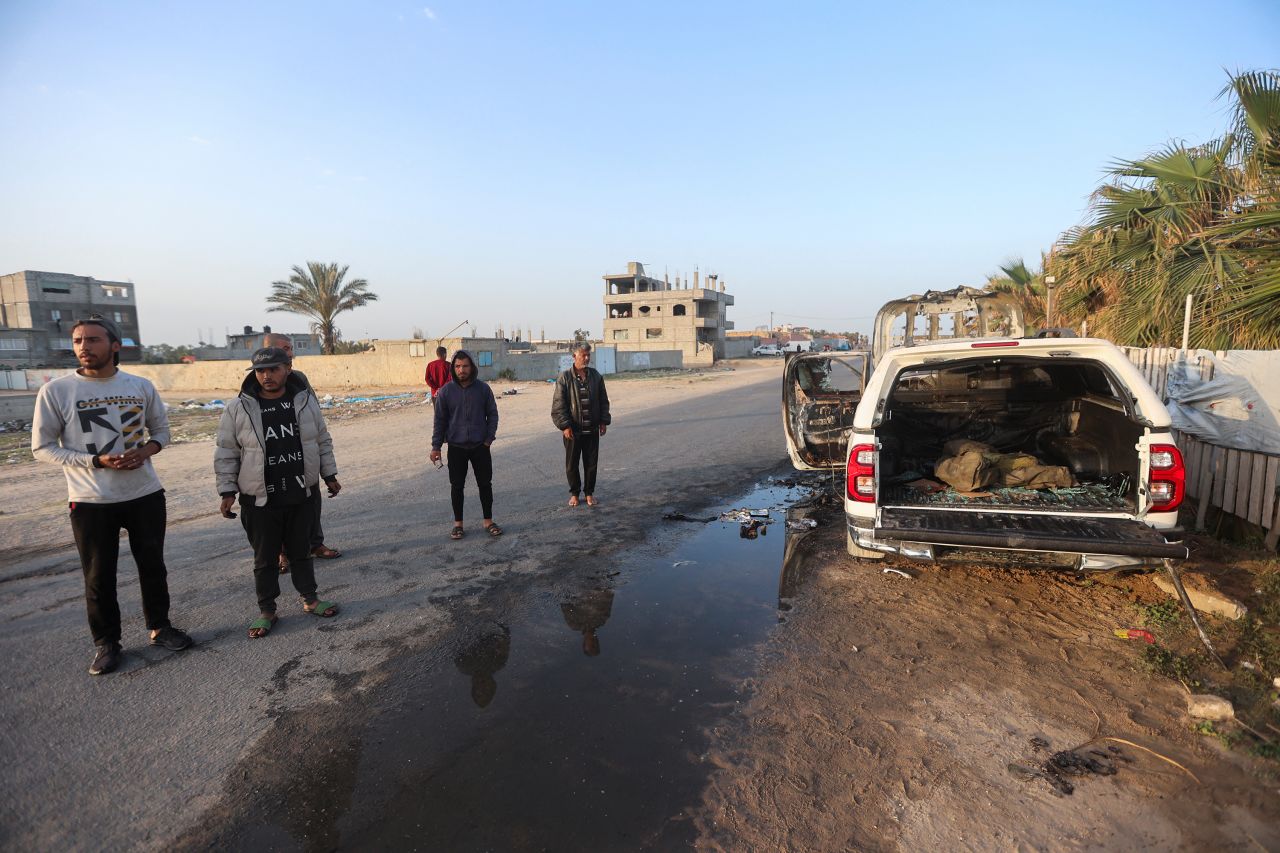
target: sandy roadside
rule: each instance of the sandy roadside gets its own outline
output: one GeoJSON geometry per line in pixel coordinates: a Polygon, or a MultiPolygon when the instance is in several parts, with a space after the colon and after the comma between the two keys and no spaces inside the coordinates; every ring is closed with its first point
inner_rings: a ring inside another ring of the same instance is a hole
{"type": "Polygon", "coordinates": [[[835,511],[795,549],[783,575],[792,608],[767,647],[759,676],[744,687],[746,708],[713,734],[712,773],[699,817],[700,848],[722,850],[1035,849],[1255,850],[1280,848],[1280,786],[1273,763],[1231,750],[1193,730],[1181,685],[1141,670],[1142,643],[1116,640],[1111,631],[1134,622],[1137,602],[1162,600],[1147,576],[1078,581],[1070,575],[971,565],[929,565],[891,559],[881,564],[852,561],[844,553],[841,520],[835,511]],[[1008,766],[1043,763],[1051,753],[1085,744],[1111,758],[1116,775],[1071,777],[1075,793],[1062,797],[1043,779],[1022,780],[1008,766]],[[1199,779],[1137,747],[1106,738],[1125,739],[1178,761],[1199,779]],[[913,579],[882,572],[886,566],[907,570],[913,579]]]}

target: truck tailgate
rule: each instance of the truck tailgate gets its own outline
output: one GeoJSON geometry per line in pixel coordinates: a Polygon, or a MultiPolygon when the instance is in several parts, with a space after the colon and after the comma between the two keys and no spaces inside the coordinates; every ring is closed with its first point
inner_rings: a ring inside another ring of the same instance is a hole
{"type": "Polygon", "coordinates": [[[1150,557],[1186,558],[1189,552],[1185,545],[1167,540],[1160,532],[1138,520],[1037,514],[966,512],[912,508],[887,508],[882,510],[873,535],[876,539],[917,542],[951,546],[1150,557]]]}

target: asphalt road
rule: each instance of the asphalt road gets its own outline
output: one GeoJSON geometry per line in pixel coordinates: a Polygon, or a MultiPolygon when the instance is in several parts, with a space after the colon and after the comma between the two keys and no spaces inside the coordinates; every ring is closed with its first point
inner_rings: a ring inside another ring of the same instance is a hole
{"type": "Polygon", "coordinates": [[[196,637],[196,647],[177,654],[147,647],[128,546],[122,541],[121,590],[126,661],[120,672],[93,679],[86,671],[93,652],[85,623],[80,569],[70,539],[61,471],[34,463],[4,466],[0,480],[5,499],[0,517],[0,642],[4,673],[0,713],[0,845],[7,849],[158,849],[198,838],[227,808],[227,799],[269,789],[271,780],[254,779],[252,792],[237,787],[255,756],[270,749],[273,760],[327,750],[320,723],[301,734],[289,728],[303,711],[310,719],[359,715],[362,704],[337,700],[386,681],[388,661],[411,647],[430,657],[432,645],[449,632],[459,600],[497,585],[522,595],[582,566],[607,565],[619,552],[645,549],[665,509],[692,511],[745,489],[766,473],[787,470],[779,426],[779,365],[745,362],[738,371],[698,376],[611,382],[614,425],[602,443],[598,509],[566,508],[560,439],[549,422],[551,385],[530,385],[499,403],[503,419],[495,449],[496,518],[507,531],[499,540],[480,536],[474,491],[469,490],[471,536],[450,543],[447,474],[430,468],[426,406],[331,424],[344,492],[324,505],[327,541],[345,552],[343,559],[316,564],[322,595],[341,602],[343,612],[333,621],[303,616],[286,582],[281,599],[282,620],[269,638],[250,642],[244,633],[255,612],[250,556],[240,524],[217,517],[210,442],[173,446],[155,460],[169,499],[168,559],[173,621],[196,637]]]}

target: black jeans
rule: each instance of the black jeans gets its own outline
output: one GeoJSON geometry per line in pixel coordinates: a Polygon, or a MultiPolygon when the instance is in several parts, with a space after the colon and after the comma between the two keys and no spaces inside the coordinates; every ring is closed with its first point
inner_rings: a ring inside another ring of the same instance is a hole
{"type": "Polygon", "coordinates": [[[490,448],[482,444],[472,447],[466,447],[450,444],[448,448],[448,466],[451,489],[451,497],[455,522],[463,521],[464,489],[468,466],[473,470],[477,485],[484,519],[488,520],[492,518],[493,493],[492,488],[492,460],[490,448]]]}
{"type": "MultiPolygon", "coordinates": [[[[321,523],[322,500],[318,499],[314,502],[313,523],[313,527],[309,543],[312,549],[324,545],[324,535],[321,523]]],[[[324,485],[317,485],[316,490],[318,491],[324,485]]]]}
{"type": "Polygon", "coordinates": [[[320,501],[320,488],[319,483],[312,488],[312,494],[302,503],[283,506],[254,506],[254,497],[242,494],[240,498],[241,520],[254,554],[254,576],[259,608],[262,613],[276,613],[276,599],[280,593],[278,557],[282,550],[291,563],[290,577],[296,590],[305,601],[315,600],[317,587],[314,571],[314,560],[310,554],[312,529],[316,511],[313,504],[320,501]]]}
{"type": "Polygon", "coordinates": [[[564,438],[565,454],[565,468],[570,494],[575,496],[581,491],[586,495],[593,495],[596,481],[599,445],[600,437],[597,430],[590,433],[576,433],[573,439],[564,438]],[[579,472],[579,461],[581,461],[582,474],[580,479],[579,472]]]}
{"type": "Polygon", "coordinates": [[[117,596],[117,571],[119,551],[119,535],[122,528],[128,532],[130,547],[138,572],[145,621],[148,629],[155,630],[171,625],[168,618],[170,602],[163,551],[167,515],[164,491],[160,490],[144,497],[120,503],[94,504],[73,502],[69,504],[70,519],[84,574],[87,615],[93,641],[97,645],[121,642],[121,619],[117,596]]]}

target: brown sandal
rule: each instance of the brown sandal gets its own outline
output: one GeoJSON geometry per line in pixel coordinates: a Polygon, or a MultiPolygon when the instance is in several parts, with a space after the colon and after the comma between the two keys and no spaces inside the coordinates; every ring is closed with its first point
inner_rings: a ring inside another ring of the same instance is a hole
{"type": "Polygon", "coordinates": [[[311,551],[311,556],[322,559],[335,559],[342,556],[341,552],[321,544],[315,547],[311,551]]]}

